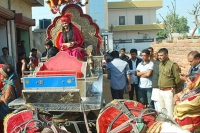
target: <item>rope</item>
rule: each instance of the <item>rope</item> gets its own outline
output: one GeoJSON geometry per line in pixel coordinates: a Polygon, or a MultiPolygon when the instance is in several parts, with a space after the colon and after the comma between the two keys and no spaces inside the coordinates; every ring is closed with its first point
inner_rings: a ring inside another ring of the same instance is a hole
{"type": "Polygon", "coordinates": [[[112,126],[114,123],[119,117],[120,116],[122,116],[120,115],[124,113],[120,112],[113,120],[109,125],[107,131],[108,132],[111,130],[112,126]]]}
{"type": "Polygon", "coordinates": [[[51,129],[52,129],[54,133],[58,133],[58,132],[54,125],[51,125],[51,129]]]}
{"type": "Polygon", "coordinates": [[[92,132],[89,130],[89,128],[86,115],[84,105],[83,101],[82,104],[81,103],[83,110],[84,119],[86,126],[87,132],[90,133],[92,132]]]}
{"type": "Polygon", "coordinates": [[[139,132],[135,124],[131,123],[132,121],[136,122],[136,118],[124,104],[124,103],[119,102],[121,101],[116,101],[118,105],[120,108],[120,112],[109,125],[107,131],[107,133],[114,133],[119,132],[124,129],[128,126],[131,125],[133,127],[132,130],[133,131],[135,132],[133,133],[139,133],[139,132]],[[126,114],[130,119],[131,117],[131,119],[125,122],[119,126],[115,128],[112,130],[111,129],[113,124],[121,114],[125,113],[123,114],[126,114]]]}
{"type": "Polygon", "coordinates": [[[76,122],[73,122],[73,124],[77,133],[81,133],[76,122]]]}
{"type": "MultiPolygon", "coordinates": [[[[23,131],[26,132],[26,129],[29,123],[35,121],[40,122],[42,125],[41,127],[40,125],[40,129],[43,125],[44,123],[42,121],[34,119],[30,119],[32,120],[29,120],[23,123],[18,126],[15,127],[11,132],[11,133],[16,132],[16,131],[19,127],[21,132],[22,131],[23,133],[23,131]],[[24,129],[20,126],[24,126],[22,125],[26,124],[24,128],[24,129]]],[[[33,126],[31,129],[34,128],[33,126]]]]}
{"type": "Polygon", "coordinates": [[[131,119],[127,121],[115,128],[108,133],[117,133],[121,131],[130,125],[133,127],[132,130],[133,131],[135,132],[133,133],[139,133],[139,132],[135,124],[134,124],[131,122],[135,120],[131,119]]]}
{"type": "MultiPolygon", "coordinates": [[[[33,119],[29,121],[28,121],[26,125],[25,124],[24,132],[26,132],[26,130],[28,126],[28,125],[30,122],[34,122],[35,121],[40,123],[41,124],[40,128],[43,127],[44,123],[42,121],[34,119],[33,119]]],[[[31,127],[31,129],[33,128],[35,127],[31,127]]]]}
{"type": "Polygon", "coordinates": [[[158,114],[158,113],[155,109],[149,108],[145,108],[147,109],[142,110],[138,117],[141,118],[142,118],[143,114],[147,111],[153,111],[158,114]]]}

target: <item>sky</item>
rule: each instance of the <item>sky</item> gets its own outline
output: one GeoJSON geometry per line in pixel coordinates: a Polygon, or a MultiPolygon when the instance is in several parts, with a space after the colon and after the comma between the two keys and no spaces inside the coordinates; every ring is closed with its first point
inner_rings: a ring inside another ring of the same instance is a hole
{"type": "MultiPolygon", "coordinates": [[[[194,17],[188,13],[188,11],[192,11],[194,9],[193,4],[195,4],[199,2],[200,0],[176,0],[176,13],[179,14],[179,17],[183,16],[187,18],[188,22],[188,27],[189,25],[191,30],[192,29],[195,27],[193,21],[194,23],[194,17]]],[[[36,19],[36,26],[40,25],[39,24],[39,19],[50,19],[54,18],[59,14],[52,14],[47,4],[45,2],[44,7],[33,7],[32,10],[32,18],[35,19],[36,19]]],[[[173,0],[163,0],[163,7],[157,10],[156,15],[157,18],[161,21],[162,21],[162,19],[159,14],[165,18],[167,14],[169,11],[167,7],[168,6],[172,7],[171,2],[175,1],[173,0]]],[[[117,1],[122,1],[120,0],[107,0],[108,2],[117,1]]],[[[33,29],[35,28],[34,26],[33,29]]]]}

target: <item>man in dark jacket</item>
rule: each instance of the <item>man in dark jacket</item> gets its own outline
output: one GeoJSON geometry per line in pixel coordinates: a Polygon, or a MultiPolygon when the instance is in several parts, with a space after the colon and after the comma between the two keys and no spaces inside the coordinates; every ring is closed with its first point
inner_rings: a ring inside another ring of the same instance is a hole
{"type": "Polygon", "coordinates": [[[138,102],[138,90],[139,76],[138,78],[135,74],[137,66],[142,60],[141,59],[137,57],[137,50],[135,49],[131,49],[130,51],[131,57],[128,61],[129,66],[131,75],[131,91],[129,91],[129,99],[132,100],[133,100],[134,94],[134,89],[136,93],[136,99],[138,102]]]}
{"type": "Polygon", "coordinates": [[[24,44],[25,46],[25,41],[23,40],[19,43],[18,44],[18,55],[23,55],[21,54],[26,53],[26,50],[24,44]]]}
{"type": "Polygon", "coordinates": [[[59,51],[57,47],[53,46],[53,42],[50,40],[49,40],[44,43],[46,44],[44,44],[47,51],[47,59],[48,59],[56,55],[59,51]]]}
{"type": "Polygon", "coordinates": [[[118,57],[122,60],[127,61],[129,60],[129,56],[128,56],[124,53],[126,52],[125,48],[122,48],[120,51],[120,57],[118,57]]]}

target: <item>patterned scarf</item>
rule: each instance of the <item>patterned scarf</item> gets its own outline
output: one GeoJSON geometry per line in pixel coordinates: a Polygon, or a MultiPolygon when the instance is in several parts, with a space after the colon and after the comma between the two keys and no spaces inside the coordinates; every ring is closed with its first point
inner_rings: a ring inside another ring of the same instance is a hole
{"type": "Polygon", "coordinates": [[[200,127],[200,91],[200,74],[198,74],[192,83],[193,83],[193,85],[192,89],[187,88],[182,91],[180,96],[181,96],[180,102],[179,104],[175,106],[174,111],[174,117],[177,123],[184,129],[186,129],[190,131],[194,131],[196,129],[200,127]]]}

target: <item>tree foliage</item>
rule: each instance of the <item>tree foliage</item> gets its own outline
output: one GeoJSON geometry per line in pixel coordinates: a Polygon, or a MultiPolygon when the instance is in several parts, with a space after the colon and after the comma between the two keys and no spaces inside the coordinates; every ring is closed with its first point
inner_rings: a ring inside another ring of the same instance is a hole
{"type": "Polygon", "coordinates": [[[183,17],[183,16],[179,18],[178,19],[178,15],[175,20],[176,20],[175,23],[176,21],[174,28],[173,29],[173,33],[185,33],[189,32],[189,26],[187,25],[188,23],[187,18],[183,17]]]}
{"type": "MultiPolygon", "coordinates": [[[[163,30],[159,30],[157,33],[157,37],[160,38],[167,38],[170,31],[168,29],[172,28],[171,31],[171,33],[183,33],[181,34],[189,32],[189,28],[187,18],[183,17],[183,16],[179,18],[179,16],[175,14],[175,17],[173,14],[169,14],[168,16],[167,14],[164,25],[164,29],[163,30]],[[174,26],[172,27],[169,25],[171,24],[174,23],[174,26]],[[175,22],[172,22],[173,21],[175,22]]],[[[156,21],[159,22],[159,21],[160,20],[156,21]]]]}
{"type": "Polygon", "coordinates": [[[164,30],[159,31],[157,32],[157,36],[160,37],[162,36],[164,38],[169,37],[169,40],[172,40],[172,33],[185,33],[189,31],[189,26],[187,26],[187,18],[183,17],[183,15],[180,19],[177,13],[176,15],[176,0],[173,1],[175,2],[171,2],[171,6],[172,7],[168,6],[167,5],[169,12],[165,19],[160,13],[161,18],[162,16],[164,26],[164,30]]]}

